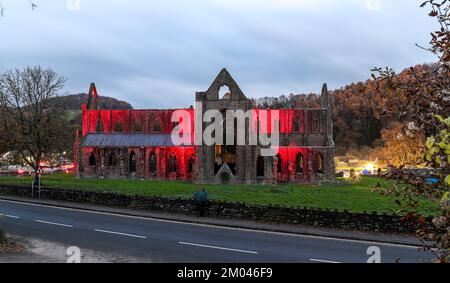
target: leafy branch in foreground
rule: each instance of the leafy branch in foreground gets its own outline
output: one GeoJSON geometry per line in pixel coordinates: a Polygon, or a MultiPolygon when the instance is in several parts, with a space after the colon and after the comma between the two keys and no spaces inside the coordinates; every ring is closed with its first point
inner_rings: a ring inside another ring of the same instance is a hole
{"type": "Polygon", "coordinates": [[[423,132],[427,136],[426,145],[423,150],[423,158],[428,168],[420,170],[406,170],[402,168],[396,168],[389,171],[386,175],[388,179],[397,181],[395,186],[381,192],[395,196],[400,207],[399,213],[403,214],[405,219],[417,227],[417,234],[421,236],[425,249],[433,252],[438,262],[449,262],[450,248],[450,202],[449,198],[450,184],[450,119],[448,115],[450,111],[450,0],[429,0],[422,3],[421,7],[432,7],[429,16],[436,18],[439,24],[439,30],[431,33],[430,48],[424,48],[436,55],[438,60],[430,70],[422,70],[410,69],[409,76],[400,78],[391,68],[373,68],[375,79],[382,80],[386,89],[386,97],[393,102],[390,109],[385,109],[386,112],[394,112],[416,124],[423,132]],[[419,198],[424,197],[440,202],[440,215],[433,218],[431,223],[427,222],[425,217],[418,212],[420,204],[419,198]]]}

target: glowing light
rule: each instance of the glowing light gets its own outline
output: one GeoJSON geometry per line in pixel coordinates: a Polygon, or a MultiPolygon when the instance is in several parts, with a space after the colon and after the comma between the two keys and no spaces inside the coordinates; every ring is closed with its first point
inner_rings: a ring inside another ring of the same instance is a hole
{"type": "Polygon", "coordinates": [[[371,163],[370,163],[366,165],[364,169],[371,172],[374,172],[375,169],[375,165],[371,163]]]}

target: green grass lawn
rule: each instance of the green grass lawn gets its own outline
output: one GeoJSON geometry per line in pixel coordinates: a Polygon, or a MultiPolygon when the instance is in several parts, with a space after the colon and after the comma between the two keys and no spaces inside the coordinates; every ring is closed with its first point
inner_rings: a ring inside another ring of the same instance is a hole
{"type": "MultiPolygon", "coordinates": [[[[286,184],[277,186],[239,185],[211,185],[201,186],[207,189],[210,200],[218,200],[236,202],[242,202],[259,205],[277,205],[291,207],[303,207],[345,210],[353,212],[371,212],[375,211],[379,213],[395,213],[398,209],[393,197],[387,197],[371,191],[371,187],[378,183],[385,187],[389,185],[385,180],[372,177],[363,177],[359,182],[352,182],[341,180],[335,184],[326,184],[319,186],[295,185],[286,184]]],[[[48,187],[64,188],[82,190],[91,190],[101,192],[112,192],[137,195],[191,198],[199,186],[191,183],[159,181],[119,180],[77,179],[71,174],[55,174],[42,177],[42,184],[48,187]]],[[[25,185],[31,185],[31,177],[0,177],[0,184],[25,185]]],[[[421,204],[421,212],[427,215],[437,214],[438,204],[428,200],[423,200],[421,204]]]]}

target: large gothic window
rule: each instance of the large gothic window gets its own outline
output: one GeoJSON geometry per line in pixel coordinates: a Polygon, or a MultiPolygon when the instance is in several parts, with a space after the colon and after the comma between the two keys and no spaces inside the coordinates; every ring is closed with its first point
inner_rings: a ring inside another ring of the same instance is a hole
{"type": "Polygon", "coordinates": [[[129,165],[129,169],[131,173],[133,173],[137,171],[137,164],[136,155],[134,151],[132,151],[130,155],[129,162],[130,160],[129,165]]]}
{"type": "Polygon", "coordinates": [[[296,158],[296,172],[299,173],[303,173],[304,169],[304,159],[302,154],[300,153],[299,153],[296,158]]]}
{"type": "Polygon", "coordinates": [[[153,175],[157,174],[156,173],[157,167],[156,161],[156,157],[154,152],[153,151],[150,155],[149,162],[149,172],[153,175]]]}

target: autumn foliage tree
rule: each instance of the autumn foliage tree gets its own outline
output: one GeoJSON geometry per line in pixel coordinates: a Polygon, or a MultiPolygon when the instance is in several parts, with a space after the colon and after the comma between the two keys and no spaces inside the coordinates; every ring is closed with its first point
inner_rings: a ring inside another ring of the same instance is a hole
{"type": "Polygon", "coordinates": [[[389,165],[399,167],[403,167],[407,165],[414,165],[423,163],[423,151],[425,143],[425,137],[422,131],[417,128],[413,122],[406,123],[394,122],[389,129],[382,129],[381,134],[382,146],[375,148],[373,156],[379,160],[379,164],[389,165]]]}
{"type": "Polygon", "coordinates": [[[372,147],[374,141],[380,138],[382,129],[388,127],[388,122],[392,119],[381,119],[377,116],[376,107],[378,98],[380,97],[378,93],[377,82],[370,80],[364,82],[354,83],[343,88],[333,91],[335,99],[333,114],[334,122],[334,135],[336,146],[336,150],[338,154],[344,154],[352,150],[364,147],[372,147]]]}
{"type": "Polygon", "coordinates": [[[432,32],[429,48],[422,48],[436,55],[437,61],[432,68],[424,69],[416,69],[412,68],[407,72],[407,76],[400,77],[390,68],[376,68],[374,77],[384,83],[386,99],[390,100],[390,105],[386,105],[385,112],[395,112],[416,124],[427,136],[426,145],[423,149],[424,153],[423,157],[432,170],[428,171],[395,169],[390,171],[387,178],[398,181],[394,187],[382,192],[396,196],[406,220],[418,227],[417,233],[421,236],[425,243],[431,243],[424,246],[436,254],[437,262],[449,262],[450,248],[450,204],[449,200],[450,182],[450,46],[450,0],[429,0],[422,3],[421,7],[430,7],[430,16],[436,19],[439,24],[439,30],[432,32]],[[418,212],[419,200],[421,196],[441,202],[441,213],[433,219],[431,225],[418,212]]]}

